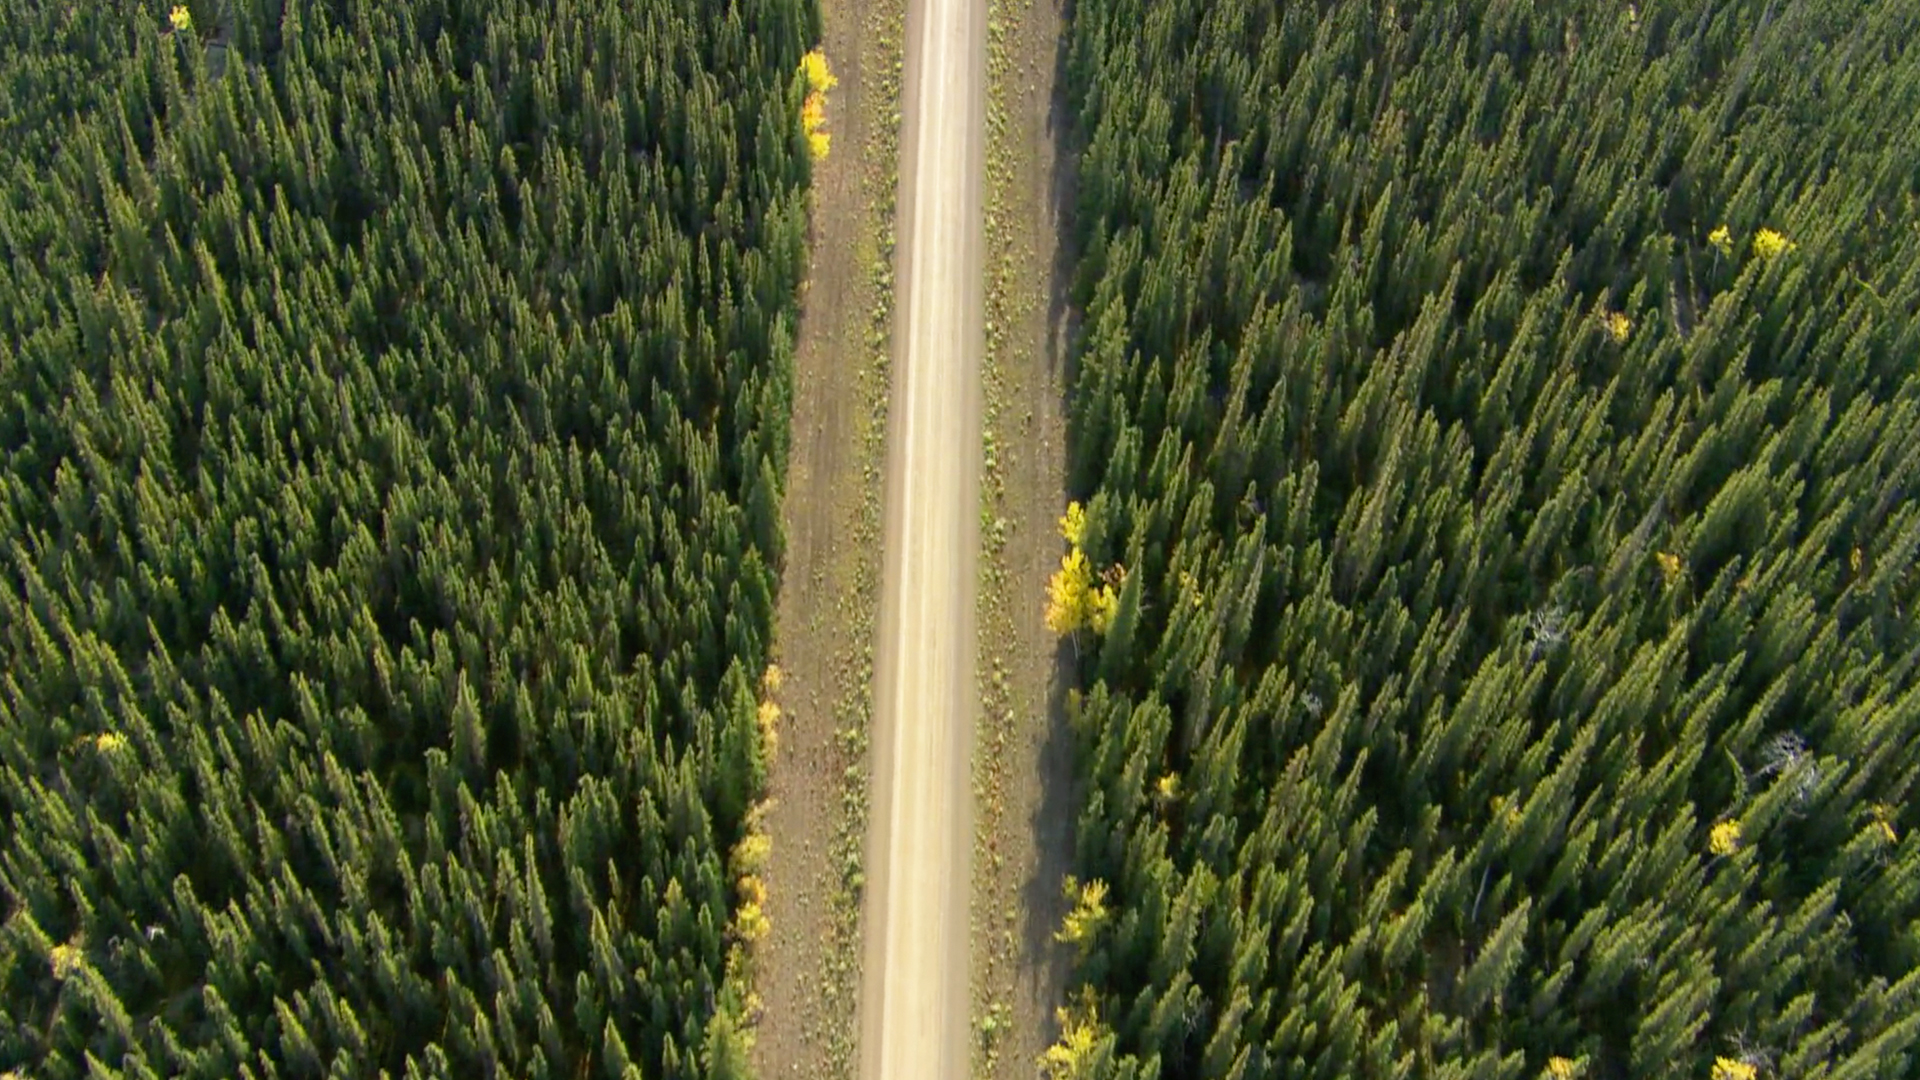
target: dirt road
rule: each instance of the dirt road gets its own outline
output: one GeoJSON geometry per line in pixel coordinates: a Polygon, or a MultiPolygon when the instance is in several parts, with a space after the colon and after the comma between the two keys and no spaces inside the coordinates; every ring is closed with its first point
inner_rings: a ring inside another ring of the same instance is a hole
{"type": "Polygon", "coordinates": [[[896,282],[896,341],[889,423],[881,615],[875,660],[874,787],[868,846],[859,1034],[861,1080],[963,1080],[968,1071],[971,820],[970,759],[975,705],[975,607],[981,449],[979,364],[982,353],[985,0],[912,0],[907,23],[896,282]]]}

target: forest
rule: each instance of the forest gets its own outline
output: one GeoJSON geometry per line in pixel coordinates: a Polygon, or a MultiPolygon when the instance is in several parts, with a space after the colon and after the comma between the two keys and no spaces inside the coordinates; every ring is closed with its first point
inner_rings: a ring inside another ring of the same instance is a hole
{"type": "Polygon", "coordinates": [[[1075,675],[1067,703],[1077,759],[1073,908],[1058,936],[1078,950],[1058,1041],[1040,1061],[1055,1080],[1319,1078],[1890,1078],[1920,1070],[1920,617],[1920,7],[1849,0],[1469,0],[1446,4],[1341,0],[1075,0],[1064,68],[1079,143],[1069,509],[1049,614],[1075,675]]]}
{"type": "Polygon", "coordinates": [[[23,1078],[727,1078],[743,1076],[758,879],[768,663],[810,166],[805,53],[819,31],[809,0],[185,0],[23,0],[0,23],[0,771],[0,1077],[23,1078]]]}

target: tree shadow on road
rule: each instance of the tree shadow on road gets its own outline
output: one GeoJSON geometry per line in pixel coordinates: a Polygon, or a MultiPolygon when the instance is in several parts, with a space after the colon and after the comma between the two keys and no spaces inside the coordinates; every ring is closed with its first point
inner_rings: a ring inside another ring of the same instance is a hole
{"type": "MultiPolygon", "coordinates": [[[[1075,686],[1078,663],[1075,643],[1062,639],[1056,648],[1047,692],[1045,726],[1036,766],[1040,797],[1029,824],[1038,860],[1037,873],[1026,886],[1024,946],[1035,964],[1027,990],[1037,1002],[1062,1002],[1074,961],[1071,949],[1053,938],[1069,908],[1060,888],[1063,877],[1074,869],[1075,822],[1080,800],[1076,780],[1074,736],[1067,719],[1067,693],[1075,686]]],[[[1050,212],[1057,242],[1048,279],[1046,369],[1051,385],[1058,387],[1060,416],[1071,418],[1069,403],[1077,366],[1078,315],[1070,298],[1079,255],[1074,217],[1080,135],[1067,85],[1067,64],[1074,0],[1057,0],[1061,28],[1054,59],[1054,80],[1046,127],[1051,143],[1050,212]]],[[[1043,1022],[1048,1043],[1059,1036],[1050,1008],[1043,1022]]]]}

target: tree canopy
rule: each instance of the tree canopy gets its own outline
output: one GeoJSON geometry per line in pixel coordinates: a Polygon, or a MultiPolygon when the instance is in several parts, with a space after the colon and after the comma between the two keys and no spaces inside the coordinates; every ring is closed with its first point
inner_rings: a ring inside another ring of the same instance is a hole
{"type": "Polygon", "coordinates": [[[1107,918],[1084,946],[1062,1040],[1042,1067],[1071,1078],[1911,1076],[1920,1021],[1920,619],[1920,503],[1920,26],[1916,8],[1845,0],[1399,4],[1233,0],[1079,0],[1066,67],[1081,137],[1070,471],[1088,564],[1126,566],[1109,628],[1079,658],[1077,878],[1104,883],[1107,918]]]}
{"type": "Polygon", "coordinates": [[[805,0],[745,0],[719,8],[686,0],[188,0],[181,11],[144,0],[24,0],[0,27],[0,811],[0,1073],[36,1077],[728,1077],[740,1075],[746,1022],[734,912],[752,888],[727,867],[763,785],[760,681],[771,631],[809,153],[801,115],[817,14],[805,0]]]}

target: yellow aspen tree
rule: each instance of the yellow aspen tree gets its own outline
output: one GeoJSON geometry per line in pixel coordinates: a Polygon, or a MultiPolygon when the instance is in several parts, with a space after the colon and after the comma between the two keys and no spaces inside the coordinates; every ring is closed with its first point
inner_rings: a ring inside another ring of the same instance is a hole
{"type": "Polygon", "coordinates": [[[1074,1020],[1065,1009],[1056,1011],[1061,1027],[1061,1036],[1058,1042],[1048,1048],[1043,1055],[1041,1063],[1045,1074],[1053,1080],[1072,1080],[1083,1075],[1096,1042],[1096,1030],[1092,1022],[1074,1020]]]}
{"type": "Polygon", "coordinates": [[[1093,1057],[1102,1040],[1102,1031],[1096,1002],[1089,988],[1083,987],[1078,999],[1072,1006],[1056,1009],[1056,1017],[1061,1033],[1059,1040],[1041,1055],[1038,1063],[1043,1074],[1052,1080],[1079,1080],[1090,1072],[1093,1057]]]}
{"type": "Polygon", "coordinates": [[[1717,856],[1731,856],[1741,847],[1742,831],[1738,821],[1724,820],[1713,826],[1710,833],[1709,846],[1712,853],[1717,856]]]}
{"type": "Polygon", "coordinates": [[[1065,513],[1058,521],[1059,530],[1063,538],[1071,545],[1076,548],[1080,547],[1083,541],[1086,522],[1085,510],[1079,502],[1075,501],[1069,503],[1065,513]]]}
{"type": "Polygon", "coordinates": [[[1105,903],[1108,891],[1106,883],[1098,879],[1082,884],[1070,874],[1064,881],[1063,893],[1074,905],[1065,918],[1061,929],[1056,934],[1056,940],[1076,945],[1084,951],[1108,921],[1111,914],[1105,903]]]}
{"type": "Polygon", "coordinates": [[[1678,584],[1682,577],[1683,567],[1681,560],[1677,555],[1666,552],[1658,552],[1656,556],[1656,560],[1668,585],[1678,584]]]}
{"type": "Polygon", "coordinates": [[[781,715],[780,707],[773,700],[763,700],[758,705],[756,719],[757,725],[761,736],[765,759],[770,763],[777,754],[778,744],[778,721],[781,715]]]}
{"type": "Polygon", "coordinates": [[[1104,634],[1111,625],[1118,608],[1117,585],[1125,573],[1118,567],[1111,568],[1097,584],[1081,545],[1086,527],[1086,514],[1078,501],[1069,503],[1065,513],[1058,520],[1058,530],[1071,547],[1049,584],[1049,600],[1046,618],[1048,628],[1061,637],[1088,626],[1097,634],[1104,634]]]}
{"type": "Polygon", "coordinates": [[[1753,250],[1756,255],[1764,259],[1771,259],[1794,249],[1797,245],[1778,231],[1768,228],[1762,228],[1755,236],[1753,242],[1753,250]]]}
{"type": "Polygon", "coordinates": [[[736,918],[736,929],[741,940],[752,943],[763,939],[771,931],[771,923],[764,911],[766,892],[763,880],[756,875],[747,875],[738,882],[740,902],[736,918]]]}
{"type": "Polygon", "coordinates": [[[1103,585],[1089,592],[1088,603],[1088,624],[1097,635],[1105,635],[1112,623],[1118,608],[1118,595],[1110,585],[1103,585]]]}
{"type": "Polygon", "coordinates": [[[816,47],[802,57],[802,68],[806,75],[809,87],[814,93],[823,94],[837,86],[838,78],[832,74],[829,63],[822,49],[816,47]]]}
{"type": "Polygon", "coordinates": [[[831,135],[823,130],[826,120],[826,94],[838,83],[822,50],[816,48],[802,57],[801,68],[805,75],[809,90],[802,107],[802,123],[812,157],[816,160],[824,160],[830,152],[831,135]]]}
{"type": "Polygon", "coordinates": [[[1087,625],[1091,620],[1093,581],[1084,553],[1076,547],[1063,557],[1060,569],[1056,571],[1049,583],[1049,600],[1046,616],[1047,627],[1058,635],[1065,636],[1087,625]]]}

